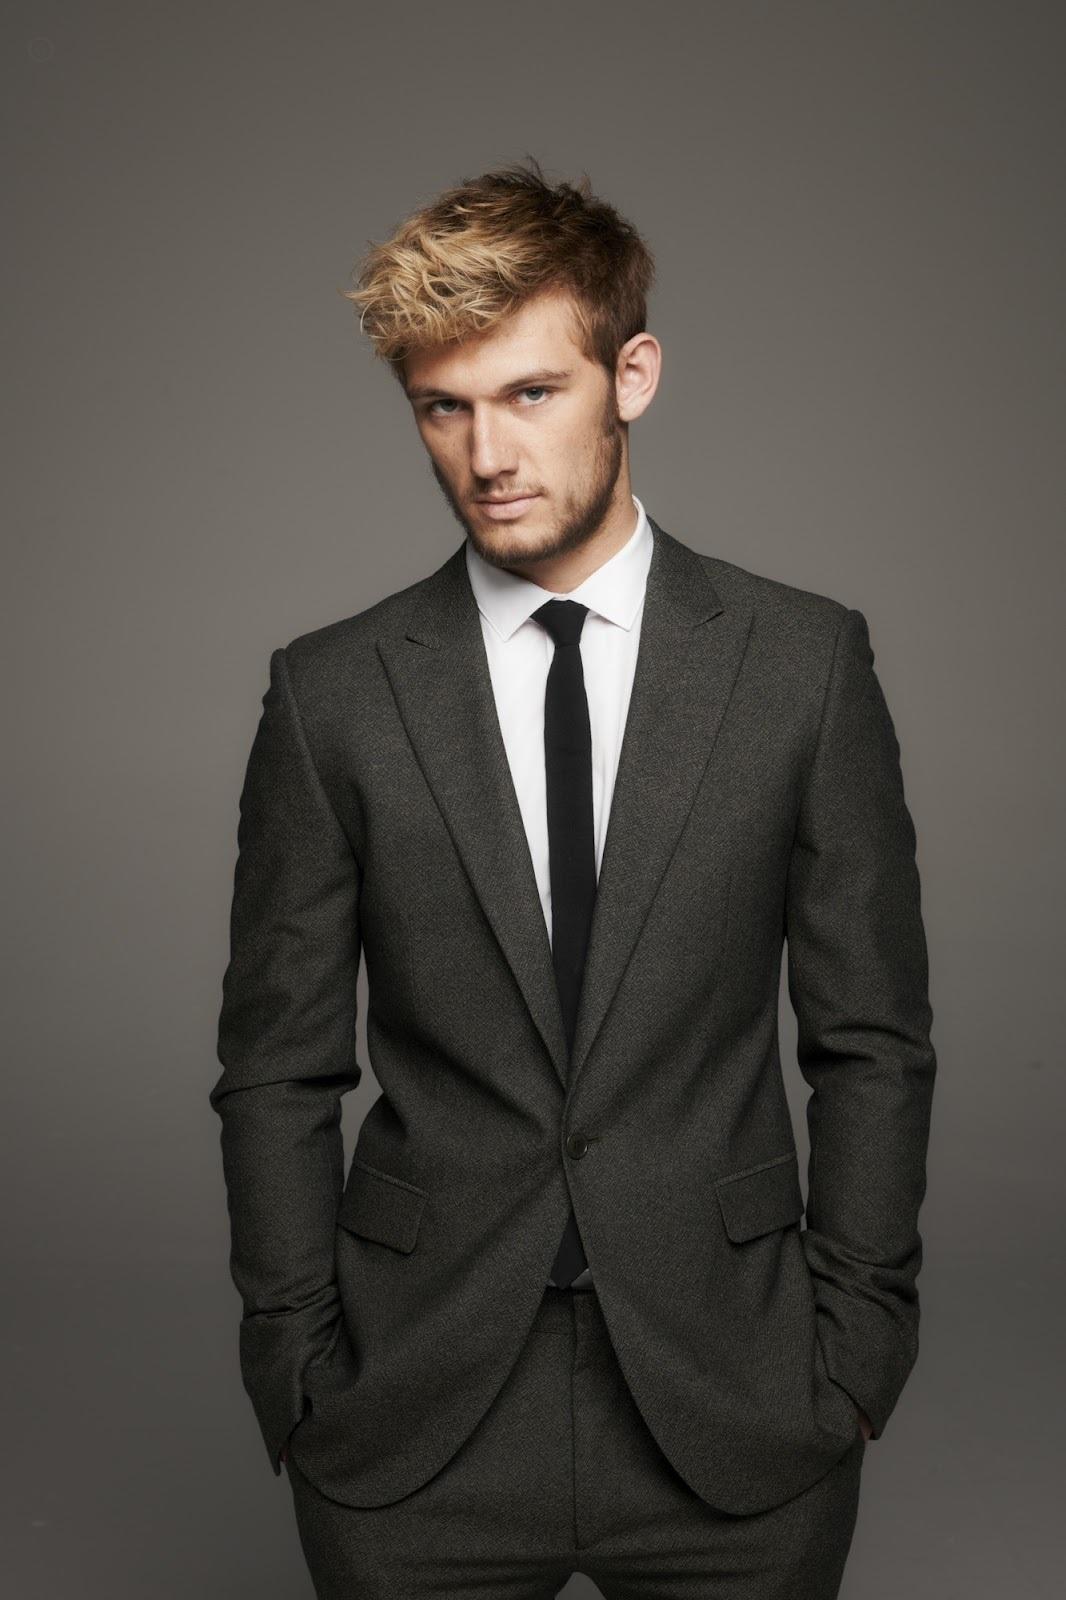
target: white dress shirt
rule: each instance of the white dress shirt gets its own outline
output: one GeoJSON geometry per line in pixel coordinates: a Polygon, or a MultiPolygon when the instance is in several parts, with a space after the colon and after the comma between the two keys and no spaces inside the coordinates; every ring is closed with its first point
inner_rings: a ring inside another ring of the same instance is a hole
{"type": "MultiPolygon", "coordinates": [[[[533,863],[550,942],[552,925],[544,740],[544,712],[547,674],[555,647],[552,638],[531,615],[549,599],[571,599],[588,607],[579,644],[590,719],[595,852],[598,877],[637,657],[647,577],[654,541],[643,505],[635,495],[636,525],[626,544],[571,591],[561,595],[483,559],[467,538],[465,555],[470,582],[479,610],[499,722],[533,863]]],[[[581,1288],[592,1280],[587,1266],[573,1285],[581,1288]]]]}

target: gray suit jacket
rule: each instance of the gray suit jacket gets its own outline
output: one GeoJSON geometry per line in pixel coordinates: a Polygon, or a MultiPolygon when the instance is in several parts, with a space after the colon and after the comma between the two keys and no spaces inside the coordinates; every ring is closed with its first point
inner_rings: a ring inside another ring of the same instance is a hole
{"type": "Polygon", "coordinates": [[[635,1400],[665,1455],[703,1499],[734,1514],[764,1510],[812,1484],[857,1438],[857,1401],[880,1436],[917,1356],[921,1202],[935,1066],[914,829],[905,803],[897,741],[861,612],[692,550],[651,521],[654,543],[634,682],[604,851],[574,1050],[568,1062],[547,932],[499,724],[462,545],[428,578],[275,651],[241,797],[231,930],[211,1102],[220,1117],[235,1283],[241,1296],[240,1366],[275,1472],[286,1441],[299,1468],[330,1497],[354,1506],[385,1504],[419,1487],[452,1456],[487,1409],[518,1355],[540,1302],[571,1199],[613,1345],[635,1400]],[[806,1209],[778,1047],[778,996],[784,940],[801,1070],[810,1088],[806,1209]],[[356,1085],[356,982],[361,950],[368,964],[368,1051],[379,1088],[345,1170],[339,1097],[356,1085]]]}

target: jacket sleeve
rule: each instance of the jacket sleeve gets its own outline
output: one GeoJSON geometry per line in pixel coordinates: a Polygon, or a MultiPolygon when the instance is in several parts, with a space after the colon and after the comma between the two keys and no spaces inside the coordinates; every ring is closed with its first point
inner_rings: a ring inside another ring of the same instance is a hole
{"type": "Polygon", "coordinates": [[[807,1107],[810,1149],[806,1227],[801,1236],[815,1292],[818,1335],[830,1377],[866,1412],[879,1438],[917,1357],[919,1304],[916,1282],[923,1255],[917,1217],[926,1189],[926,1159],[936,1058],[930,1039],[927,950],[922,920],[915,831],[904,798],[898,741],[877,675],[865,616],[852,608],[843,616],[837,637],[816,745],[801,799],[788,876],[786,908],[789,995],[797,1016],[799,1068],[812,1090],[807,1107]]]}
{"type": "Polygon", "coordinates": [[[280,1452],[305,1411],[302,1378],[311,1362],[325,1355],[343,1326],[334,1262],[335,1227],[344,1169],[340,1097],[357,1084],[362,1073],[354,1058],[359,938],[359,870],[351,847],[320,782],[296,707],[285,649],[271,654],[269,683],[247,766],[240,802],[228,960],[218,1030],[218,1057],[224,1070],[209,1095],[210,1103],[221,1119],[221,1143],[231,1234],[230,1272],[243,1302],[239,1347],[242,1379],[253,1404],[275,1475],[281,1475],[280,1452]]]}

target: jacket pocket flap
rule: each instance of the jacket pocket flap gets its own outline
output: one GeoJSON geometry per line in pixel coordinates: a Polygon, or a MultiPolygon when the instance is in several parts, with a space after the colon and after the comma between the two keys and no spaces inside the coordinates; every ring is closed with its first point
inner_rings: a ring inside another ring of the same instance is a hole
{"type": "Polygon", "coordinates": [[[355,1234],[405,1253],[414,1250],[427,1192],[353,1158],[337,1217],[338,1223],[355,1234]]]}
{"type": "Polygon", "coordinates": [[[797,1222],[803,1214],[804,1204],[799,1179],[797,1155],[792,1153],[716,1179],[716,1189],[728,1238],[738,1243],[797,1222]]]}

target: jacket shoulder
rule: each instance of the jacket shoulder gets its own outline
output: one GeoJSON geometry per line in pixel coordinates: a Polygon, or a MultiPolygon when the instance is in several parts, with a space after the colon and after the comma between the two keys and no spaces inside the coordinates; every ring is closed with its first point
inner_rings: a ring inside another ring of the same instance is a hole
{"type": "Polygon", "coordinates": [[[851,606],[838,598],[764,575],[719,557],[700,554],[699,559],[725,604],[734,598],[746,601],[752,607],[756,620],[801,637],[808,635],[821,636],[828,630],[831,637],[835,636],[851,606]]]}
{"type": "Polygon", "coordinates": [[[719,557],[701,554],[700,560],[723,605],[738,604],[749,609],[753,618],[748,654],[755,670],[792,704],[794,713],[821,706],[846,619],[856,614],[855,609],[839,598],[764,575],[719,557]]]}
{"type": "Polygon", "coordinates": [[[281,647],[298,703],[309,715],[324,713],[338,695],[351,707],[351,696],[374,695],[383,678],[376,646],[381,638],[401,636],[426,586],[438,576],[434,573],[374,601],[361,610],[298,634],[281,647]]]}
{"type": "Polygon", "coordinates": [[[422,578],[405,587],[382,597],[359,611],[294,636],[283,647],[290,664],[306,666],[325,662],[339,655],[347,655],[362,645],[371,648],[379,637],[401,631],[429,579],[422,578]]]}

